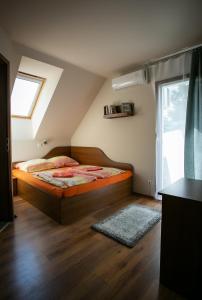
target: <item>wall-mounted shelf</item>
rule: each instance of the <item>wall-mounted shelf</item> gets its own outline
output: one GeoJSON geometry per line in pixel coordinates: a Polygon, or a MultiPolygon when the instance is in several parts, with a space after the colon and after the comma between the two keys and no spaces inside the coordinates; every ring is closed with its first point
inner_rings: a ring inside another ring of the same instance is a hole
{"type": "Polygon", "coordinates": [[[129,117],[134,115],[135,114],[123,113],[112,113],[114,114],[110,114],[104,115],[104,118],[109,119],[116,118],[129,117]]]}
{"type": "Polygon", "coordinates": [[[132,102],[123,102],[119,105],[105,105],[104,108],[104,116],[102,116],[106,119],[120,118],[134,116],[135,112],[134,103],[132,102]]]}

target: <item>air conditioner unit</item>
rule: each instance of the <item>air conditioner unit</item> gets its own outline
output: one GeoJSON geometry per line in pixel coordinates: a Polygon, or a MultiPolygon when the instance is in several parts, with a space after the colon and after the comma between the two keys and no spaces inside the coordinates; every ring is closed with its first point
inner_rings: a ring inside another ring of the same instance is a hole
{"type": "Polygon", "coordinates": [[[115,91],[116,90],[128,87],[134,85],[146,84],[147,82],[147,73],[145,69],[141,69],[141,70],[136,71],[119,77],[112,79],[112,87],[115,91]]]}

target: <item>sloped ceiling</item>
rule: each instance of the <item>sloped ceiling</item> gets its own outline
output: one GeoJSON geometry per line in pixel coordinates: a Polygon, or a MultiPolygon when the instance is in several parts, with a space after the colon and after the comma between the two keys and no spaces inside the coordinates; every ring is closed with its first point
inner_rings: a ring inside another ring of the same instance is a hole
{"type": "MultiPolygon", "coordinates": [[[[70,144],[70,140],[72,135],[82,119],[101,87],[105,79],[102,77],[66,62],[52,57],[40,52],[18,44],[14,44],[13,51],[16,55],[18,59],[17,60],[19,63],[22,56],[30,58],[62,69],[63,72],[61,77],[38,129],[35,137],[30,136],[29,124],[27,124],[27,120],[22,120],[20,126],[13,125],[12,128],[13,135],[12,144],[12,157],[13,161],[17,161],[40,157],[46,154],[51,149],[57,146],[66,145],[70,144]],[[43,140],[48,140],[48,144],[43,147],[38,147],[43,140]],[[20,131],[20,138],[19,135],[19,129],[20,131]]],[[[11,63],[15,62],[15,58],[11,63]]]]}
{"type": "MultiPolygon", "coordinates": [[[[35,50],[15,43],[12,43],[9,36],[0,26],[0,53],[6,57],[10,62],[10,77],[11,81],[10,88],[11,93],[13,85],[17,72],[20,67],[20,63],[23,56],[59,68],[63,70],[62,75],[57,86],[35,137],[32,135],[32,126],[31,121],[24,119],[18,119],[19,122],[12,122],[12,157],[13,161],[19,161],[34,158],[41,157],[54,147],[64,145],[68,145],[75,130],[79,124],[104,82],[105,78],[102,77],[78,67],[35,50]],[[45,138],[49,141],[44,147],[37,147],[45,138]]],[[[32,64],[33,72],[38,72],[39,70],[35,64],[32,64]]],[[[26,71],[29,72],[28,68],[26,71]]]]}
{"type": "Polygon", "coordinates": [[[20,56],[30,57],[44,63],[47,63],[53,66],[56,66],[63,69],[63,72],[45,114],[37,131],[35,138],[36,140],[45,139],[51,140],[56,138],[63,138],[70,139],[73,133],[91,104],[98,92],[104,82],[104,78],[83,69],[62,61],[43,54],[32,49],[16,44],[15,49],[20,56]]]}
{"type": "Polygon", "coordinates": [[[32,1],[22,0],[8,0],[1,3],[0,18],[0,22],[10,35],[13,40],[37,50],[50,55],[105,76],[107,76],[147,60],[171,53],[176,50],[193,45],[202,41],[202,20],[201,16],[202,6],[202,0],[140,0],[76,0],[65,0],[61,1],[39,0],[32,1]]]}

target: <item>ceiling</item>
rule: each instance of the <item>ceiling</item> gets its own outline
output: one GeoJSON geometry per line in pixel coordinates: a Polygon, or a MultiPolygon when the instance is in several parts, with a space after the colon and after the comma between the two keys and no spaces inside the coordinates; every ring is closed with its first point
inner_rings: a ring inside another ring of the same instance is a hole
{"type": "Polygon", "coordinates": [[[106,77],[116,73],[123,72],[132,67],[148,60],[172,53],[185,47],[191,46],[202,42],[202,19],[201,15],[202,7],[202,1],[196,0],[140,0],[68,0],[64,1],[37,0],[33,1],[21,0],[8,0],[1,3],[0,16],[0,24],[10,35],[13,40],[19,43],[44,53],[76,65],[106,77]]]}

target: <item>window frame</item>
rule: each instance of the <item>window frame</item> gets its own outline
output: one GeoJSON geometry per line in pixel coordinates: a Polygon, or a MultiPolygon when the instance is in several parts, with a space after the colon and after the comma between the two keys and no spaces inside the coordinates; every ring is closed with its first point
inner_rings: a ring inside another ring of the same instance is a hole
{"type": "MultiPolygon", "coordinates": [[[[19,71],[17,74],[16,79],[19,78],[29,81],[36,80],[38,80],[40,85],[38,91],[35,96],[32,106],[31,110],[28,116],[22,115],[11,115],[11,118],[27,119],[31,119],[33,115],[35,109],[38,102],[43,88],[46,81],[46,79],[42,77],[34,75],[19,71]],[[31,79],[33,80],[30,80],[31,79]]],[[[11,105],[12,107],[12,102],[11,105]]]]}

